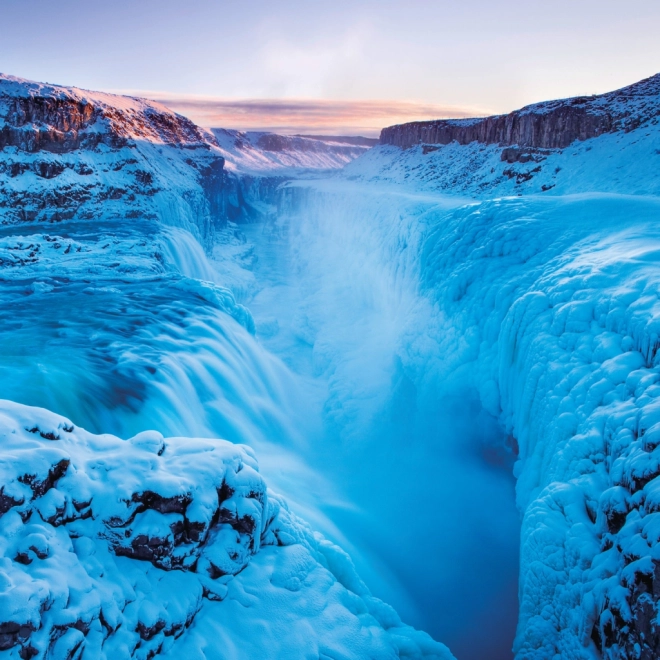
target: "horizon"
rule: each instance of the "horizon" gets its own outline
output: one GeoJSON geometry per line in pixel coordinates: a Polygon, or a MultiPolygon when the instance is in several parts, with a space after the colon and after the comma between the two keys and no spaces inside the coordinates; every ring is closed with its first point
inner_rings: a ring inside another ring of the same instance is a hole
{"type": "Polygon", "coordinates": [[[66,0],[54,6],[45,0],[8,3],[3,18],[12,29],[0,43],[0,67],[15,76],[80,88],[142,96],[165,104],[203,126],[278,132],[376,136],[384,126],[411,121],[503,114],[530,104],[552,99],[603,93],[626,86],[660,71],[660,47],[654,29],[660,19],[660,6],[650,0],[633,0],[621,16],[620,3],[584,1],[578,6],[566,0],[558,2],[551,13],[534,6],[521,8],[509,0],[494,6],[482,0],[461,4],[414,1],[401,10],[401,3],[370,0],[305,3],[298,0],[286,0],[275,7],[260,0],[249,0],[239,6],[208,0],[197,0],[182,9],[174,0],[144,0],[138,4],[120,0],[109,6],[66,0]],[[62,48],[62,44],[76,42],[77,49],[62,48]]]}
{"type": "MultiPolygon", "coordinates": [[[[232,130],[243,132],[260,132],[312,138],[343,137],[361,137],[369,139],[377,139],[384,128],[400,124],[423,121],[482,118],[506,114],[535,104],[569,97],[543,99],[502,113],[488,112],[429,104],[375,100],[365,101],[331,101],[320,99],[227,99],[199,96],[176,95],[138,90],[117,90],[85,89],[75,85],[44,81],[30,80],[1,72],[0,74],[36,83],[142,99],[159,103],[205,128],[232,130]],[[377,126],[369,125],[351,125],[351,121],[365,116],[365,110],[367,117],[376,118],[381,117],[390,120],[377,126]],[[264,115],[276,123],[263,125],[264,115]]],[[[573,97],[598,95],[618,90],[660,74],[659,72],[646,77],[598,94],[577,94],[573,97]]]]}

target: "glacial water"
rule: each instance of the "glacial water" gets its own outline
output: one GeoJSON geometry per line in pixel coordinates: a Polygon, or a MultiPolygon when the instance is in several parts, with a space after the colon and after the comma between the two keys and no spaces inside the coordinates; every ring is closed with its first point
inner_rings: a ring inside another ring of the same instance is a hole
{"type": "Polygon", "coordinates": [[[236,241],[219,245],[213,262],[188,232],[138,223],[92,231],[87,226],[31,227],[22,237],[7,231],[5,249],[31,251],[39,244],[41,259],[14,270],[2,288],[3,346],[0,350],[1,397],[54,410],[91,431],[128,436],[152,427],[166,435],[220,437],[254,446],[267,483],[287,497],[293,509],[348,551],[371,590],[398,609],[403,619],[446,643],[459,659],[510,658],[517,613],[519,518],[514,502],[513,450],[496,420],[485,411],[468,380],[454,379],[450,388],[439,386],[445,367],[429,332],[441,314],[422,282],[425,240],[436,214],[465,201],[341,188],[293,189],[284,195],[279,215],[264,223],[240,227],[235,235],[252,247],[252,259],[236,264],[236,241]],[[229,286],[253,316],[246,313],[223,286],[229,286]],[[70,261],[55,261],[69,247],[70,261]]]}

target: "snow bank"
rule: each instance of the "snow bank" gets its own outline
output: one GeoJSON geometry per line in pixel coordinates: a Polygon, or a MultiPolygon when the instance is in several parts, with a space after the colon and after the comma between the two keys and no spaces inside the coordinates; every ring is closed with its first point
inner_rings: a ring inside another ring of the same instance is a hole
{"type": "Polygon", "coordinates": [[[455,142],[445,145],[420,145],[405,150],[392,146],[378,146],[347,166],[342,173],[348,180],[402,185],[411,189],[488,199],[493,197],[537,194],[545,196],[591,192],[656,195],[660,192],[660,184],[656,173],[660,162],[660,132],[657,119],[635,130],[607,134],[581,142],[577,141],[563,149],[539,149],[481,144],[477,141],[463,146],[455,142]]]}
{"type": "Polygon", "coordinates": [[[307,653],[347,657],[407,657],[452,658],[443,646],[402,624],[392,609],[373,598],[357,576],[347,555],[299,522],[280,498],[267,491],[251,449],[219,440],[167,438],[156,432],[144,432],[125,441],[110,435],[93,435],[46,410],[0,401],[2,456],[0,463],[0,652],[9,657],[146,658],[150,657],[263,658],[299,657],[307,653]]]}

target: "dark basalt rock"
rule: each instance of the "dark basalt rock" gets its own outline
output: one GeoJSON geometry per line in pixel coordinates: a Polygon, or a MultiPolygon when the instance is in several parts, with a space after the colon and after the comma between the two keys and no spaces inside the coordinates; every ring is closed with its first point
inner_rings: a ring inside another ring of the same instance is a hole
{"type": "Polygon", "coordinates": [[[641,660],[657,660],[660,656],[660,624],[657,619],[660,612],[660,562],[653,560],[653,571],[649,574],[639,572],[635,574],[634,582],[630,586],[629,604],[632,615],[631,620],[626,620],[616,608],[607,603],[594,626],[591,637],[604,657],[621,658],[635,658],[641,660]]]}
{"type": "Polygon", "coordinates": [[[8,511],[15,506],[20,505],[24,503],[23,499],[18,500],[4,493],[4,485],[0,489],[0,516],[8,511]]]}
{"type": "Polygon", "coordinates": [[[143,505],[136,512],[138,513],[147,509],[153,509],[163,514],[172,513],[184,514],[192,499],[189,495],[185,496],[164,497],[152,491],[143,491],[145,492],[133,494],[132,501],[143,505]]]}
{"type": "Polygon", "coordinates": [[[149,627],[144,625],[142,622],[139,622],[137,626],[137,631],[141,638],[147,641],[151,639],[165,628],[166,624],[165,621],[159,619],[154,625],[149,627]]]}
{"type": "Polygon", "coordinates": [[[524,164],[530,162],[542,162],[551,152],[546,150],[531,148],[524,148],[508,147],[503,149],[501,155],[501,161],[511,164],[518,163],[524,164]]]}
{"type": "Polygon", "coordinates": [[[115,554],[135,559],[149,561],[158,567],[167,569],[171,568],[171,562],[172,544],[167,538],[151,537],[141,534],[133,538],[129,546],[121,545],[114,546],[115,554]]]}
{"type": "Polygon", "coordinates": [[[6,622],[0,623],[0,651],[8,650],[18,644],[26,641],[34,630],[31,624],[21,624],[9,621],[11,622],[6,622]]]}
{"type": "Polygon", "coordinates": [[[69,459],[63,459],[52,466],[48,473],[47,477],[43,480],[38,480],[37,476],[28,474],[19,477],[19,481],[29,486],[33,493],[34,498],[42,497],[47,491],[51,489],[66,472],[70,463],[69,459]]]}
{"type": "Polygon", "coordinates": [[[607,133],[623,130],[631,130],[660,115],[660,106],[656,103],[645,103],[646,98],[657,97],[660,93],[660,74],[622,89],[599,96],[574,98],[532,105],[506,115],[499,115],[479,119],[422,121],[398,125],[383,129],[380,137],[380,144],[397,146],[405,149],[417,145],[439,144],[444,145],[454,142],[464,145],[474,142],[541,149],[563,149],[577,140],[582,141],[607,133]],[[622,101],[636,100],[635,113],[631,114],[629,107],[622,101]]]}

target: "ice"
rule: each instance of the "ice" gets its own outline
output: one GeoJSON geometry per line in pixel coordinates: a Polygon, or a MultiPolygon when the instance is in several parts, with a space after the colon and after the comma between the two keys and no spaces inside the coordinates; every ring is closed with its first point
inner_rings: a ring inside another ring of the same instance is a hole
{"type": "Polygon", "coordinates": [[[162,437],[151,431],[125,441],[110,435],[94,435],[47,411],[2,400],[1,518],[2,584],[0,645],[12,656],[113,658],[118,657],[178,657],[243,658],[246,653],[264,657],[299,657],[300,652],[337,653],[342,657],[452,657],[442,645],[402,624],[396,614],[374,598],[358,577],[348,556],[294,517],[280,498],[267,490],[251,449],[219,440],[162,437]]]}
{"type": "MultiPolygon", "coordinates": [[[[9,657],[32,645],[39,656],[126,657],[451,657],[445,647],[400,621],[425,629],[465,659],[517,657],[521,659],[652,657],[658,581],[660,435],[657,264],[660,251],[657,186],[658,130],[653,120],[511,164],[499,146],[448,144],[435,150],[375,147],[335,173],[320,171],[356,154],[336,149],[284,154],[259,147],[260,136],[222,135],[219,146],[199,132],[174,145],[149,123],[158,107],[105,95],[88,98],[124,113],[133,145],[38,156],[13,146],[4,151],[0,185],[7,202],[0,238],[1,391],[2,415],[0,641],[9,657]],[[84,186],[91,186],[74,217],[13,217],[14,201],[84,186]],[[231,187],[226,199],[213,198],[203,171],[231,187]],[[223,152],[236,161],[227,180],[213,170],[223,152]],[[234,220],[260,220],[243,226],[214,215],[211,206],[235,211],[234,220]]],[[[85,93],[1,78],[5,93],[84,97],[85,93]]]]}

